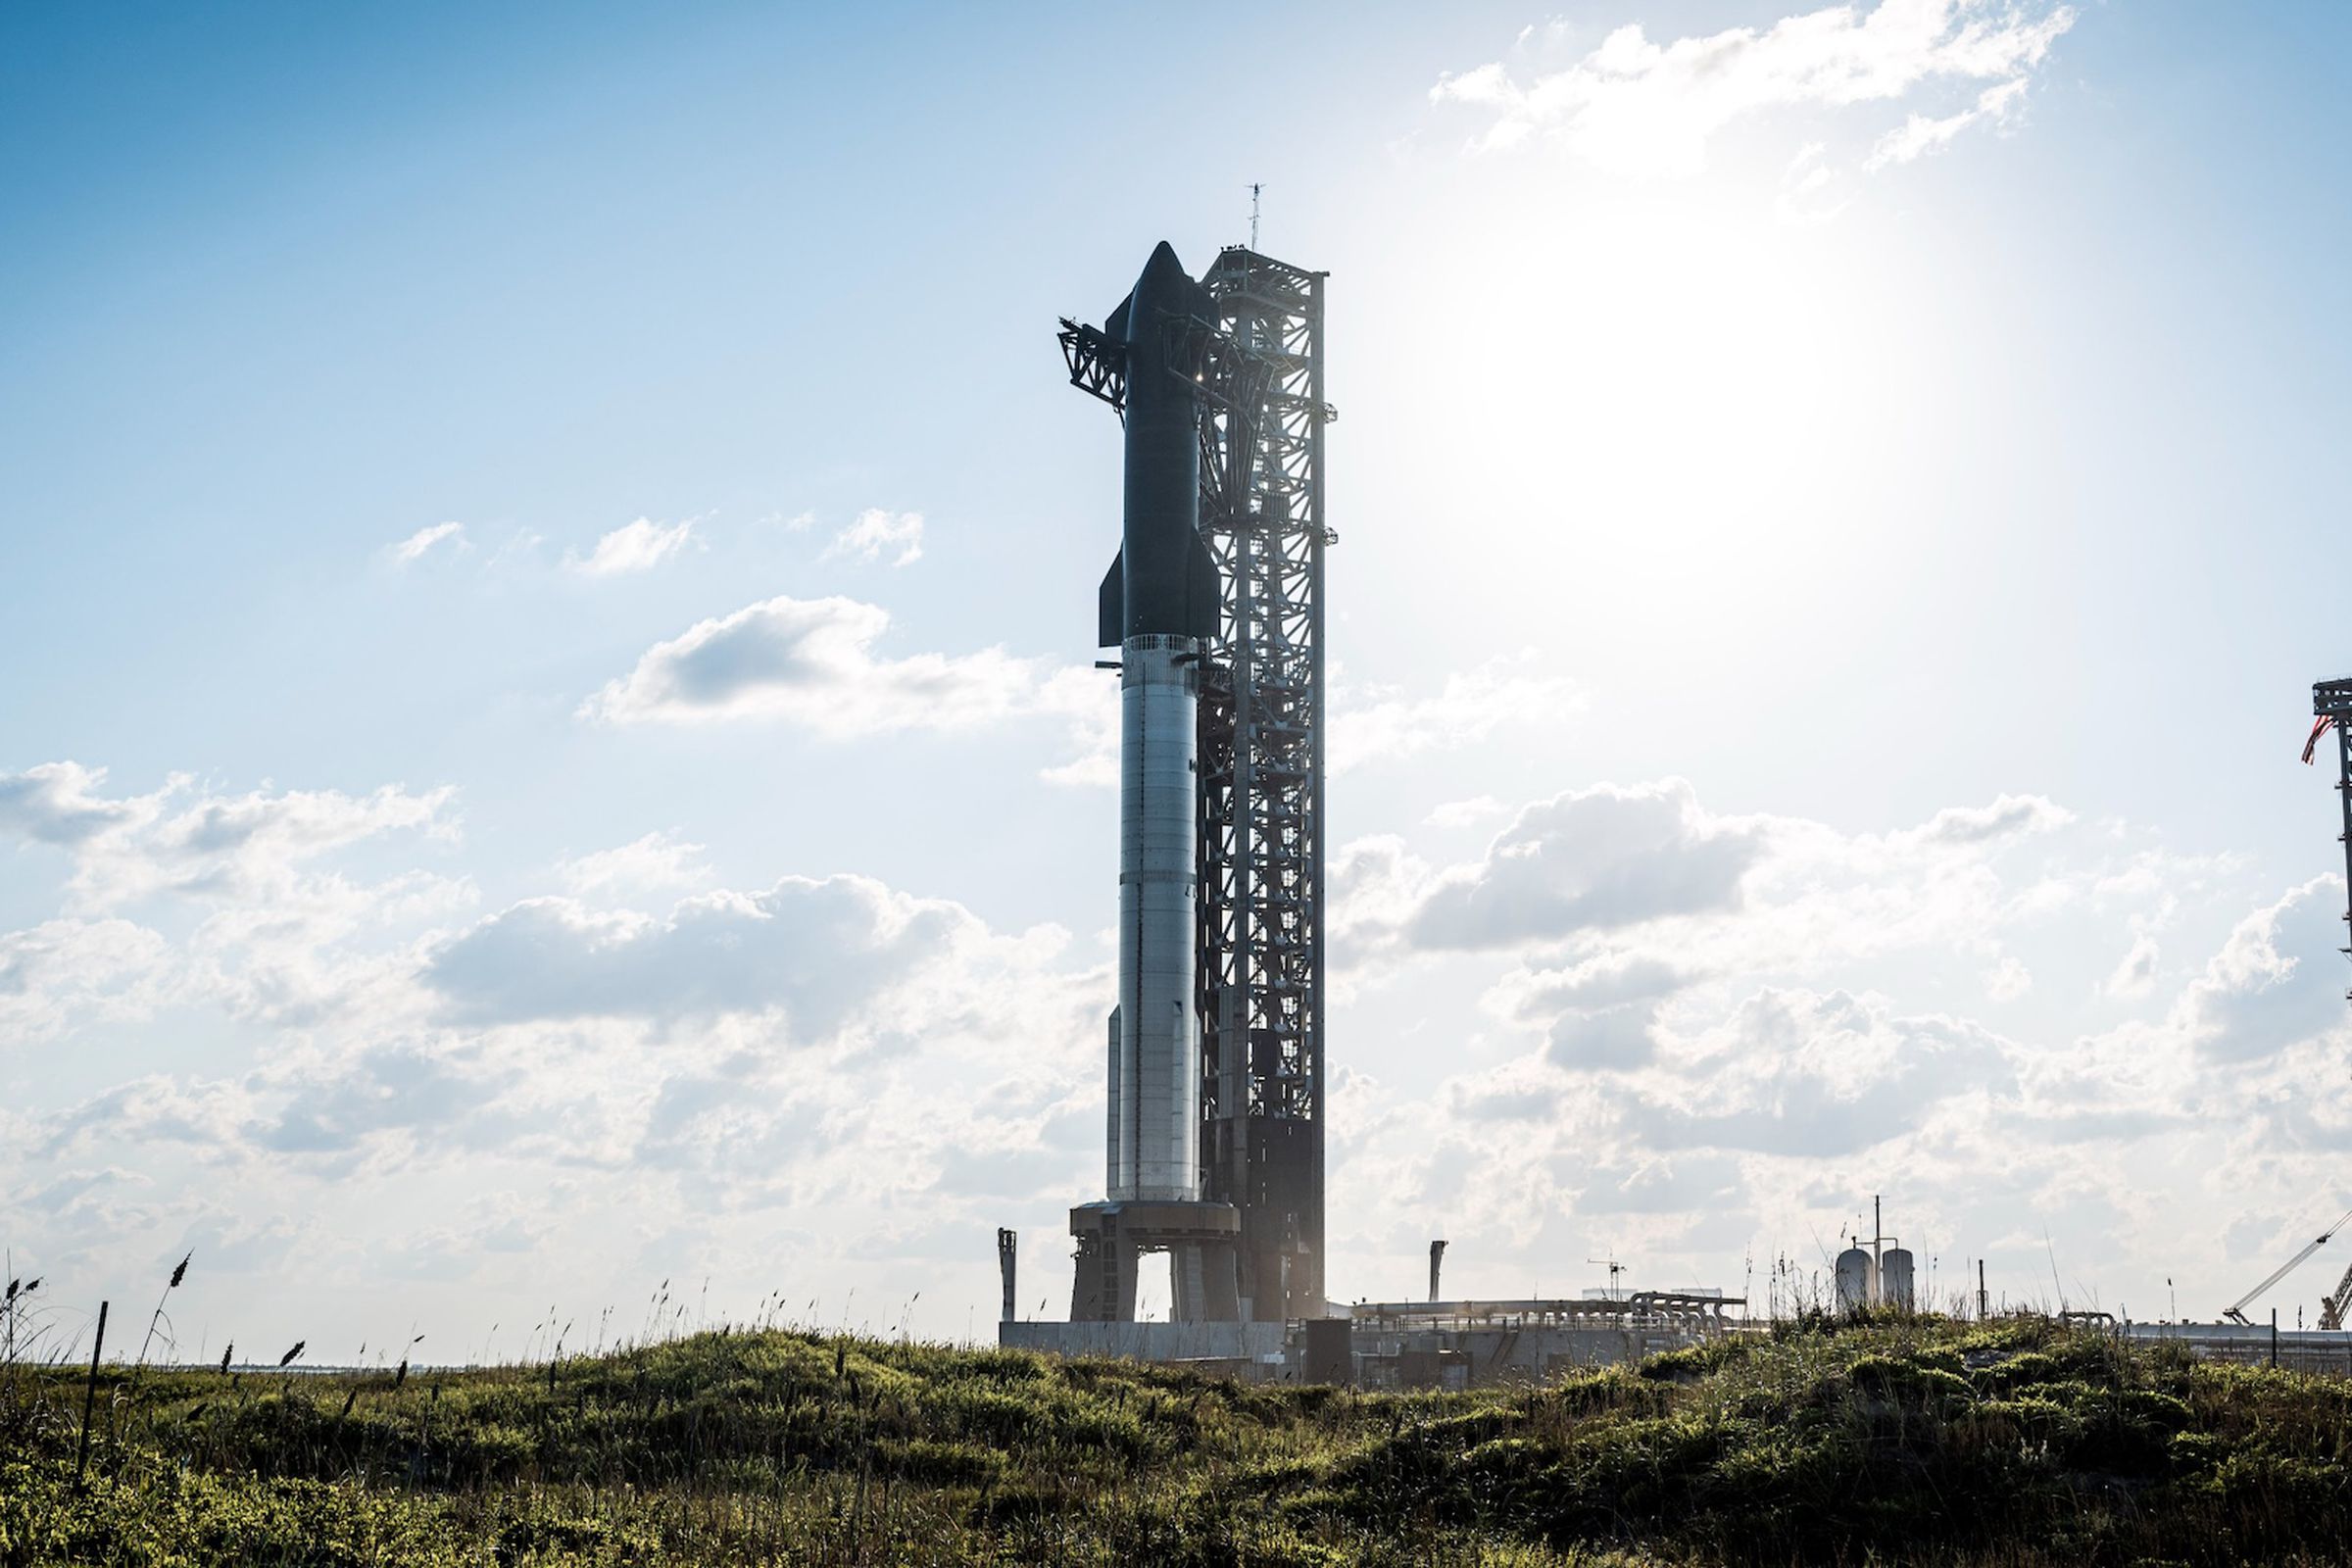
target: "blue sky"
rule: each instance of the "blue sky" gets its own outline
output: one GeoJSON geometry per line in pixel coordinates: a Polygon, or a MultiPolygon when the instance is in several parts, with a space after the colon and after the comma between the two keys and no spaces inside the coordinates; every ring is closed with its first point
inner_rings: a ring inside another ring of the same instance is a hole
{"type": "Polygon", "coordinates": [[[1988,1259],[1996,1288],[2156,1306],[2165,1277],[2209,1312],[2352,1200],[2333,794],[2294,761],[2311,679],[2352,665],[2331,602],[2343,489],[2343,14],[2139,3],[1605,4],[1130,12],[1096,8],[16,8],[0,25],[0,1240],[67,1300],[124,1295],[194,1248],[183,1331],[384,1344],[413,1319],[452,1353],[689,1279],[737,1311],[779,1290],[801,1309],[957,1335],[995,1299],[990,1227],[1022,1228],[1030,1298],[1065,1299],[1061,1209],[1095,1195],[1113,841],[1091,602],[1116,537],[1115,426],[1060,380],[1054,318],[1102,318],[1163,236],[1197,269],[1248,229],[1248,182],[1265,180],[1264,249],[1331,272],[1335,940],[1334,1294],[1399,1294],[1433,1234],[1466,1293],[1572,1288],[1609,1249],[1645,1284],[1740,1284],[1784,1250],[1808,1265],[1876,1190],[1923,1252],[1988,1259]]]}

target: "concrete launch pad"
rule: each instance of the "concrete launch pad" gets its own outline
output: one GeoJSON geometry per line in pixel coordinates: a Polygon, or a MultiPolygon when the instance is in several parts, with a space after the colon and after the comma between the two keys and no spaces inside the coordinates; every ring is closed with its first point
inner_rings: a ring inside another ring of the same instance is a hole
{"type": "Polygon", "coordinates": [[[1437,1389],[1543,1381],[1571,1369],[1631,1363],[1652,1353],[1688,1348],[1748,1329],[1728,1310],[1745,1305],[1740,1298],[1681,1292],[1636,1292],[1619,1298],[1547,1298],[1357,1303],[1330,1317],[1290,1322],[1169,1321],[1006,1322],[1000,1325],[1000,1345],[1070,1356],[1113,1356],[1170,1364],[1250,1381],[1347,1383],[1368,1388],[1437,1389]]]}

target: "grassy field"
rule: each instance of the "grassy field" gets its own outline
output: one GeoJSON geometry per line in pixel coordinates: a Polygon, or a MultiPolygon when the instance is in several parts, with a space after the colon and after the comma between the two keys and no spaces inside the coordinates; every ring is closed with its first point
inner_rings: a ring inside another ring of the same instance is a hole
{"type": "Polygon", "coordinates": [[[1446,1396],[1374,1396],[1321,1388],[1250,1387],[1133,1366],[772,1332],[711,1333],[626,1352],[523,1368],[339,1376],[109,1369],[100,1375],[86,1479],[74,1482],[85,1372],[14,1368],[0,1378],[0,1562],[407,1564],[889,1563],[893,1564],[2227,1563],[2252,1559],[2340,1561],[2352,1546],[2352,1384],[2260,1370],[2197,1365],[2033,1321],[1984,1329],[1924,1321],[1793,1331],[1520,1390],[1446,1396]]]}

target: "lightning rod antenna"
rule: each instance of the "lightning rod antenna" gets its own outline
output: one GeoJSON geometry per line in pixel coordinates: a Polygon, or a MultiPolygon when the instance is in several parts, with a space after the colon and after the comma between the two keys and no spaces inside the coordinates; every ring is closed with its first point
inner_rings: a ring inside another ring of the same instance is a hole
{"type": "Polygon", "coordinates": [[[1251,207],[1250,236],[1250,245],[1252,252],[1256,251],[1258,247],[1261,182],[1252,182],[1250,187],[1251,194],[1251,207]]]}

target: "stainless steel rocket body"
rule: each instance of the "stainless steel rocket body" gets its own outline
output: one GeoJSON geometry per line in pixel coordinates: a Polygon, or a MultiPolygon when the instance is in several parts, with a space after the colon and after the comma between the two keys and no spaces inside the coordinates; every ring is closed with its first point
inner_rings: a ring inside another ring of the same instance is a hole
{"type": "Polygon", "coordinates": [[[1116,1123],[1110,1147],[1109,1197],[1115,1200],[1193,1200],[1200,1197],[1200,1026],[1196,1008],[1198,921],[1197,776],[1198,645],[1191,637],[1145,633],[1123,642],[1120,810],[1118,1003],[1112,1043],[1111,1101],[1116,1123]]]}
{"type": "Polygon", "coordinates": [[[1121,544],[1100,595],[1101,642],[1121,648],[1121,701],[1118,1004],[1108,1033],[1107,1196],[1112,1200],[1192,1201],[1200,1199],[1200,1037],[1198,1013],[1199,785],[1196,755],[1200,653],[1218,623],[1217,570],[1199,532],[1199,385],[1185,346],[1214,313],[1213,303],[1164,243],[1156,248],[1129,296],[1107,318],[1105,333],[1121,345],[1125,360],[1123,513],[1121,544]]]}

